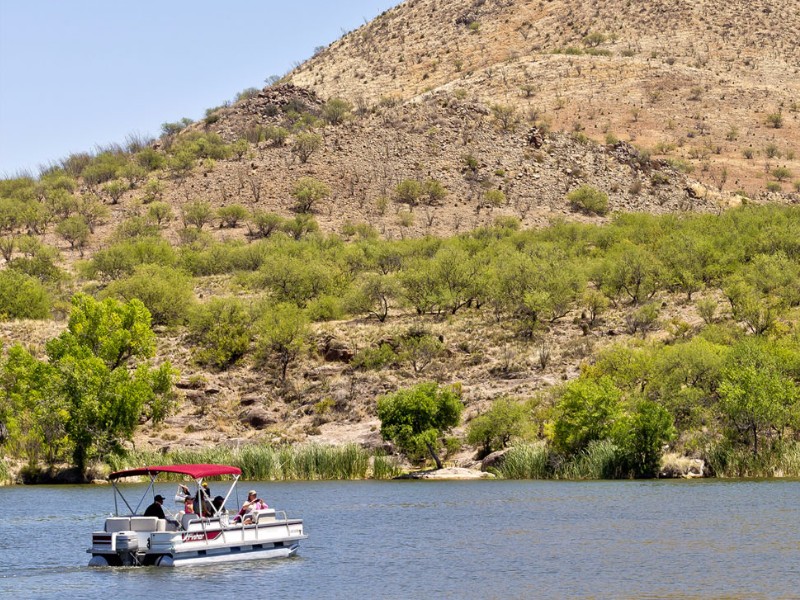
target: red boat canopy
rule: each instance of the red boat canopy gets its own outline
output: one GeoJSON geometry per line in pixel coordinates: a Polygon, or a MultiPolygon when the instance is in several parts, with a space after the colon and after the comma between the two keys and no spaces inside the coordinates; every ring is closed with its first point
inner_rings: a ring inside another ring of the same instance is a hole
{"type": "Polygon", "coordinates": [[[241,469],[232,466],[209,464],[186,464],[180,465],[148,466],[111,473],[107,478],[110,480],[133,476],[151,476],[160,473],[174,473],[187,475],[195,479],[224,475],[241,475],[241,469]]]}

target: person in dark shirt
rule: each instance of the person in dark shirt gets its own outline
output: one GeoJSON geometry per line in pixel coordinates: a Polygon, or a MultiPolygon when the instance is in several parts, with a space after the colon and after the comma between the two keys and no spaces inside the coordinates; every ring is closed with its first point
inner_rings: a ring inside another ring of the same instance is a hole
{"type": "Polygon", "coordinates": [[[162,519],[166,518],[162,505],[164,500],[163,496],[157,494],[154,497],[154,501],[145,511],[144,516],[151,517],[156,517],[162,519]]]}

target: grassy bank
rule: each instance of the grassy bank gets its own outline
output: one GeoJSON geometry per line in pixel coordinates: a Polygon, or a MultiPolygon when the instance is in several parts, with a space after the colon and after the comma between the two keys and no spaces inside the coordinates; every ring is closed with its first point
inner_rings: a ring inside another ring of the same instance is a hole
{"type": "MultiPolygon", "coordinates": [[[[508,479],[554,479],[573,480],[612,479],[619,478],[624,471],[624,458],[617,447],[607,439],[592,443],[582,452],[568,460],[560,459],[545,443],[521,444],[514,446],[507,452],[501,465],[493,471],[499,476],[508,479]]],[[[783,444],[777,444],[768,452],[763,452],[756,456],[751,451],[722,443],[711,448],[703,458],[709,474],[721,478],[751,478],[800,477],[800,442],[788,442],[783,444]]]]}
{"type": "Polygon", "coordinates": [[[165,453],[155,452],[132,452],[122,457],[110,457],[109,464],[112,472],[143,465],[207,463],[232,465],[241,468],[243,479],[256,480],[323,480],[390,479],[403,472],[393,458],[366,450],[354,444],[339,446],[329,446],[317,444],[307,444],[299,446],[278,446],[252,445],[235,448],[216,447],[194,450],[181,449],[165,453]]]}

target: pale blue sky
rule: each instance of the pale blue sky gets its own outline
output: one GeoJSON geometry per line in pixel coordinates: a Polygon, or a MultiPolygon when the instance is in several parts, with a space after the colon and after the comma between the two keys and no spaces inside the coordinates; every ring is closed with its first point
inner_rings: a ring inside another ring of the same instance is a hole
{"type": "Polygon", "coordinates": [[[0,0],[0,177],[13,176],[26,169],[38,176],[39,167],[77,152],[91,151],[98,145],[124,141],[129,133],[158,136],[162,122],[203,118],[206,109],[223,103],[248,87],[263,87],[266,77],[283,74],[312,55],[315,48],[326,45],[397,4],[401,0],[280,0],[230,0],[213,2],[209,0],[0,0]]]}

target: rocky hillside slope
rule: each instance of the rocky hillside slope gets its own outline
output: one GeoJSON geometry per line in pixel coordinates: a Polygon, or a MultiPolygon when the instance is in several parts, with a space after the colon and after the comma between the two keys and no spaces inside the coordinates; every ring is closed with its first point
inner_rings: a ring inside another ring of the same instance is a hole
{"type": "Polygon", "coordinates": [[[483,104],[503,103],[535,115],[557,129],[581,131],[597,141],[610,134],[660,154],[690,161],[698,178],[721,189],[743,189],[752,194],[763,189],[770,170],[784,164],[797,175],[800,134],[800,46],[796,43],[800,17],[794,0],[765,1],[655,0],[650,2],[557,0],[413,0],[403,3],[341,39],[289,75],[289,80],[326,96],[342,96],[359,105],[372,106],[384,97],[406,101],[418,99],[433,91],[461,89],[483,104]]]}

